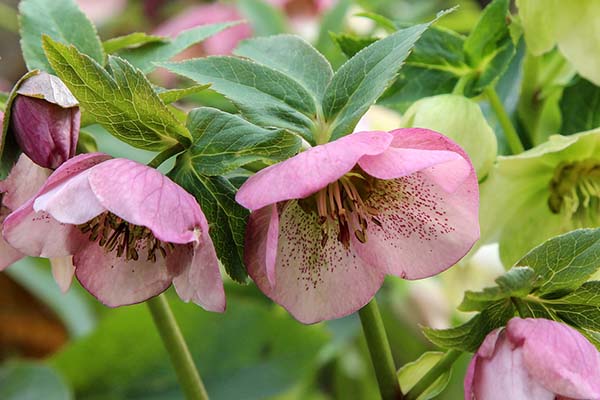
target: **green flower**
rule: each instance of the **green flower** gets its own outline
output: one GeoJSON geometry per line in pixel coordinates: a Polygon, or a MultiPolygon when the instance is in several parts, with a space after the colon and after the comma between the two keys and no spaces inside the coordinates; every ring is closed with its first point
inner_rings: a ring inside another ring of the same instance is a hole
{"type": "Polygon", "coordinates": [[[552,237],[574,229],[600,226],[600,128],[570,136],[552,135],[548,142],[515,156],[499,157],[487,180],[481,185],[481,211],[482,243],[498,239],[500,250],[500,256],[506,267],[512,265],[533,247],[552,237]]]}

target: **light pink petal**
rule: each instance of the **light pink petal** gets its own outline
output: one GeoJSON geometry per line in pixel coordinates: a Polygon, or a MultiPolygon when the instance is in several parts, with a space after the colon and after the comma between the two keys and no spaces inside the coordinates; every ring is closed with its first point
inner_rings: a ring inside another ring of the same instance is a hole
{"type": "Polygon", "coordinates": [[[522,349],[514,347],[507,339],[504,330],[499,336],[494,353],[491,358],[478,358],[473,377],[473,399],[478,400],[554,400],[554,393],[547,390],[537,383],[528,373],[524,363],[522,349]]]}
{"type": "Polygon", "coordinates": [[[224,288],[216,254],[213,244],[210,238],[207,234],[203,239],[201,243],[197,245],[195,249],[193,244],[183,245],[178,245],[176,252],[167,258],[167,262],[171,270],[178,267],[171,264],[176,263],[182,263],[183,269],[177,276],[173,278],[173,283],[178,294],[181,299],[186,302],[192,301],[208,311],[219,312],[224,312],[226,307],[224,288]]]}
{"type": "Polygon", "coordinates": [[[488,334],[471,360],[466,373],[464,381],[464,386],[465,400],[474,400],[474,389],[475,373],[478,363],[483,359],[489,359],[493,356],[498,338],[503,329],[504,328],[497,328],[488,334]]]}
{"type": "MultiPolygon", "coordinates": [[[[350,249],[345,249],[337,239],[337,228],[331,227],[328,240],[324,244],[322,233],[315,213],[308,214],[303,211],[296,201],[288,203],[281,211],[279,239],[276,264],[275,285],[270,284],[267,276],[264,253],[260,254],[260,246],[253,244],[254,239],[266,243],[266,239],[257,238],[257,227],[249,226],[246,240],[245,261],[250,275],[257,285],[266,295],[285,308],[299,321],[305,323],[313,323],[328,319],[338,318],[353,313],[369,302],[383,282],[384,274],[378,269],[355,256],[350,249]]],[[[250,224],[260,223],[260,220],[250,218],[250,224]]],[[[267,229],[263,229],[262,234],[267,235],[267,229]]]]}
{"type": "Polygon", "coordinates": [[[375,189],[365,203],[378,212],[376,218],[382,226],[372,222],[368,225],[366,243],[353,243],[355,250],[366,262],[382,268],[388,273],[407,279],[420,279],[437,274],[452,266],[468,252],[479,237],[478,208],[478,188],[476,174],[471,174],[464,184],[451,193],[445,191],[421,171],[406,177],[387,181],[379,180],[375,182],[375,189]]]}
{"type": "MultiPolygon", "coordinates": [[[[0,233],[0,272],[6,268],[25,256],[5,241],[4,237],[0,233]]],[[[6,208],[0,206],[0,226],[8,213],[8,211],[6,208]]]]}
{"type": "Polygon", "coordinates": [[[72,282],[73,277],[75,272],[75,268],[73,264],[73,259],[72,255],[67,257],[63,257],[55,258],[50,259],[51,266],[52,270],[52,274],[60,289],[64,293],[68,290],[72,282]]]}
{"type": "Polygon", "coordinates": [[[5,180],[0,182],[0,192],[4,194],[1,202],[10,210],[15,210],[36,194],[42,186],[52,171],[41,167],[36,164],[24,154],[21,154],[17,162],[13,167],[9,175],[5,180]]]}
{"type": "Polygon", "coordinates": [[[90,168],[69,179],[62,182],[48,191],[38,196],[34,201],[33,208],[35,212],[45,211],[58,221],[62,223],[76,225],[82,224],[107,211],[97,199],[89,184],[88,177],[94,168],[90,168]]]}
{"type": "Polygon", "coordinates": [[[392,140],[392,135],[385,132],[372,131],[374,132],[359,132],[341,138],[333,142],[311,148],[289,159],[262,170],[248,179],[242,186],[235,197],[238,203],[251,210],[257,210],[267,205],[286,200],[303,198],[312,194],[338,179],[353,168],[362,156],[380,154],[388,148],[392,140]]]}
{"type": "Polygon", "coordinates": [[[526,319],[514,318],[507,324],[507,333],[512,343],[522,343],[525,366],[529,372],[539,383],[552,392],[563,396],[581,399],[600,399],[600,355],[595,347],[582,335],[574,329],[564,324],[544,319],[526,319]]]}
{"type": "Polygon", "coordinates": [[[195,199],[181,187],[155,169],[149,167],[127,159],[114,159],[105,162],[94,168],[90,174],[89,181],[91,187],[99,202],[111,212],[132,224],[148,227],[158,239],[165,242],[178,243],[182,244],[197,241],[197,231],[208,232],[208,225],[206,219],[195,199]]]}
{"type": "Polygon", "coordinates": [[[81,284],[102,303],[110,307],[114,307],[142,302],[161,293],[169,287],[173,277],[168,270],[165,259],[159,254],[156,262],[147,261],[147,252],[142,248],[138,248],[139,259],[126,261],[124,257],[117,257],[116,251],[108,252],[96,242],[88,241],[74,257],[73,261],[76,268],[76,275],[81,284]]]}

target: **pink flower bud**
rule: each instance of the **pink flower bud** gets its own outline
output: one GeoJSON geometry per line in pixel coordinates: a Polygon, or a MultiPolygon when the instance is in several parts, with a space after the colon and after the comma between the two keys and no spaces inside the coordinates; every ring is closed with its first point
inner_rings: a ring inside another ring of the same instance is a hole
{"type": "Polygon", "coordinates": [[[18,88],[16,97],[12,106],[10,118],[11,129],[21,149],[37,164],[43,167],[55,169],[64,162],[75,155],[80,125],[80,110],[77,101],[61,80],[54,76],[43,72],[28,79],[18,88]]]}

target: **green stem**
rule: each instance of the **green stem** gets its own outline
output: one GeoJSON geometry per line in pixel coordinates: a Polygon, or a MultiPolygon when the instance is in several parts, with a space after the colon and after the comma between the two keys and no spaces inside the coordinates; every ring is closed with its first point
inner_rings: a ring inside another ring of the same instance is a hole
{"type": "Polygon", "coordinates": [[[375,298],[374,298],[359,311],[359,315],[366,340],[377,379],[382,400],[402,400],[403,397],[397,376],[396,369],[383,323],[375,298]]]}
{"type": "Polygon", "coordinates": [[[524,148],[516,131],[494,87],[493,86],[489,86],[484,89],[484,92],[489,101],[492,108],[501,125],[510,148],[513,154],[518,154],[523,152],[524,148]]]}
{"type": "Polygon", "coordinates": [[[208,400],[208,395],[194,363],[188,348],[164,294],[158,296],[150,299],[146,302],[149,308],[156,326],[168,353],[185,396],[189,400],[208,400]]]}
{"type": "Polygon", "coordinates": [[[164,162],[173,156],[185,150],[184,146],[178,143],[171,147],[161,152],[147,164],[149,166],[153,168],[157,168],[159,166],[164,162]]]}
{"type": "Polygon", "coordinates": [[[426,390],[444,373],[449,370],[449,369],[462,353],[457,350],[449,350],[412,388],[406,395],[405,400],[416,400],[426,390]]]}

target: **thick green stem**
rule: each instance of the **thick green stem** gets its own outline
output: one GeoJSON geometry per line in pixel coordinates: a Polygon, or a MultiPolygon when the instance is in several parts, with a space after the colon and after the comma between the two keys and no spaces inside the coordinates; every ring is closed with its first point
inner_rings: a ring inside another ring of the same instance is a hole
{"type": "Polygon", "coordinates": [[[405,395],[405,400],[415,400],[426,390],[444,373],[449,370],[449,369],[462,353],[457,350],[450,350],[415,384],[415,386],[405,395]]]}
{"type": "Polygon", "coordinates": [[[185,150],[184,146],[178,143],[171,147],[163,151],[150,161],[147,165],[153,168],[157,168],[159,166],[164,162],[173,156],[185,150]]]}
{"type": "Polygon", "coordinates": [[[494,87],[493,86],[489,86],[484,89],[484,92],[489,101],[492,108],[501,125],[510,148],[513,154],[518,154],[523,152],[524,148],[516,131],[494,87]]]}
{"type": "Polygon", "coordinates": [[[378,383],[382,400],[402,400],[403,397],[397,376],[396,369],[383,323],[376,301],[374,298],[359,311],[359,315],[378,383]]]}
{"type": "Polygon", "coordinates": [[[187,400],[208,400],[208,395],[194,363],[188,348],[164,294],[159,295],[159,296],[149,299],[147,303],[157,328],[173,365],[181,387],[185,395],[187,400]]]}

